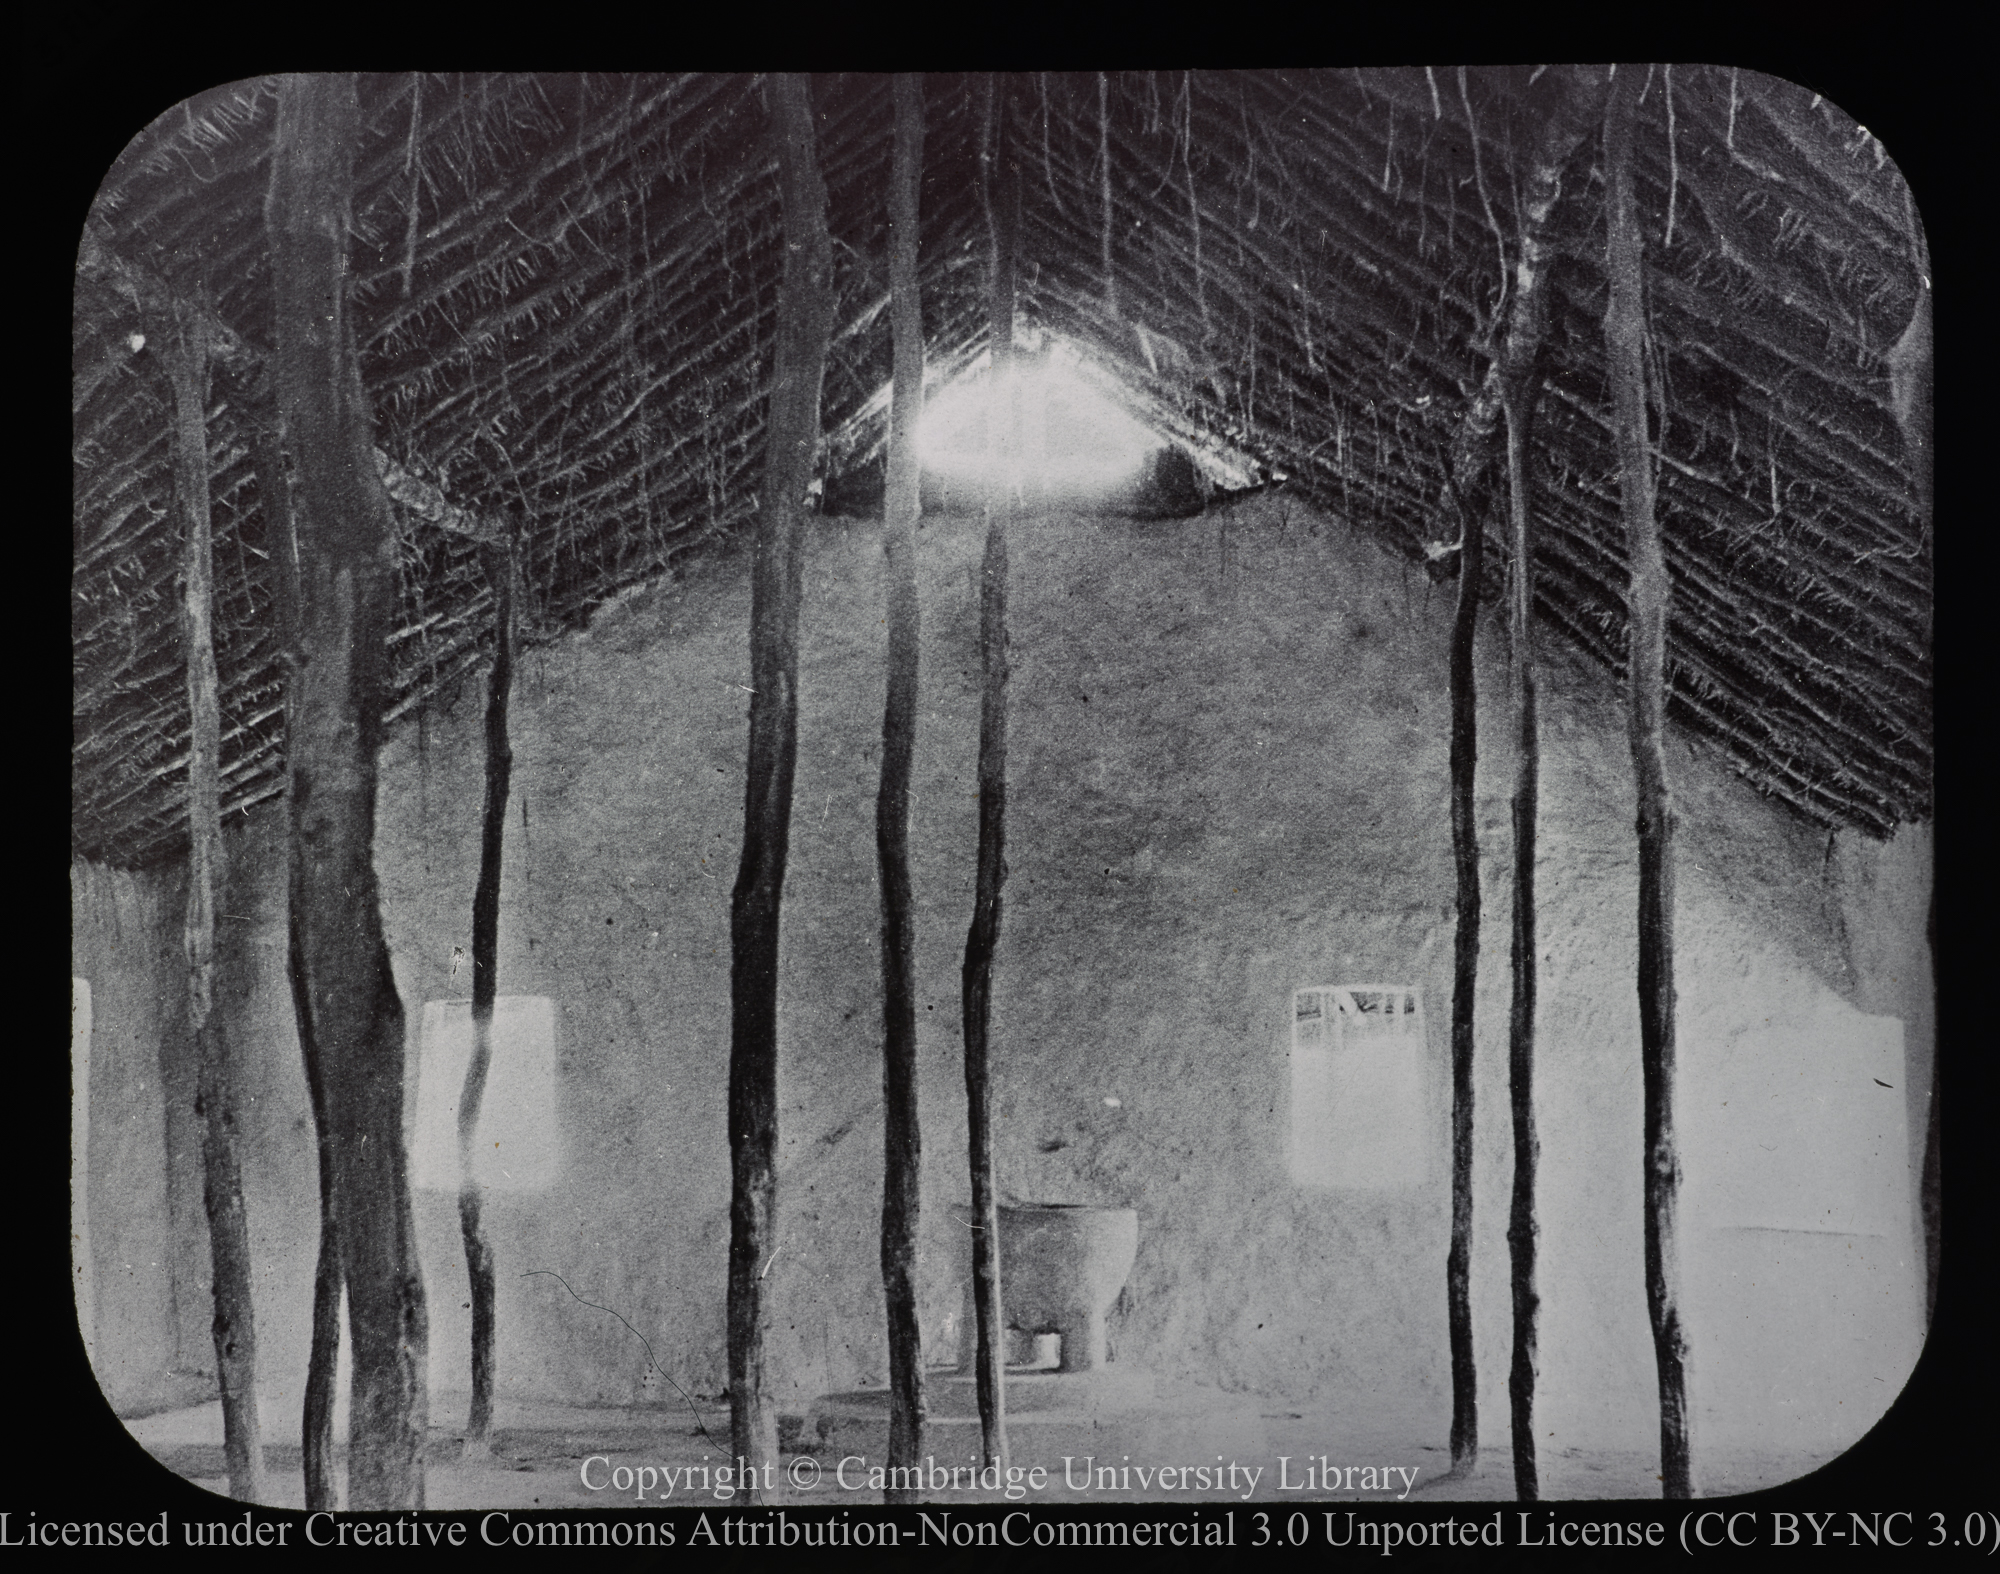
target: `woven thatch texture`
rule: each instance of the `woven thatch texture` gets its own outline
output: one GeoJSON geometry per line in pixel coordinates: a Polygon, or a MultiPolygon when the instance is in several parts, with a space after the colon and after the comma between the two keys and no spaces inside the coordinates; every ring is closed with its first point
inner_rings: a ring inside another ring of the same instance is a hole
{"type": "MultiPolygon", "coordinates": [[[[398,715],[482,665],[489,594],[472,537],[510,514],[524,526],[527,638],[572,625],[609,597],[729,538],[755,506],[780,254],[760,84],[743,76],[365,76],[353,289],[380,454],[401,521],[402,612],[391,644],[398,715]]],[[[1134,412],[1192,447],[1223,443],[1410,554],[1450,569],[1458,527],[1442,472],[1515,243],[1511,149],[1535,100],[1529,72],[1124,73],[1098,77],[1024,74],[1005,83],[1012,147],[1025,177],[1021,306],[1028,323],[1074,340],[1134,412]]],[[[1675,592],[1669,671],[1676,715],[1728,744],[1748,778],[1818,821],[1883,829],[1930,813],[1930,547],[1897,414],[1894,350],[1916,312],[1925,260],[1909,193],[1879,144],[1832,106],[1780,81],[1680,67],[1650,83],[1639,126],[1663,521],[1675,592]]],[[[282,790],[282,670],[255,453],[270,313],[262,211],[271,129],[271,84],[249,81],[204,94],[147,128],[108,176],[84,238],[74,308],[73,849],[126,866],[165,856],[181,839],[188,733],[176,618],[165,383],[145,336],[150,298],[199,299],[215,324],[210,426],[226,810],[282,790]]],[[[1556,228],[1569,236],[1535,459],[1546,493],[1539,613],[1614,670],[1622,667],[1624,565],[1602,363],[1601,193],[1594,138],[1569,173],[1556,228]]],[[[884,226],[891,118],[886,78],[822,78],[814,90],[835,238],[839,312],[825,404],[827,479],[879,458],[889,360],[884,226]]],[[[928,79],[922,263],[935,378],[972,367],[984,350],[972,84],[928,79]]]]}

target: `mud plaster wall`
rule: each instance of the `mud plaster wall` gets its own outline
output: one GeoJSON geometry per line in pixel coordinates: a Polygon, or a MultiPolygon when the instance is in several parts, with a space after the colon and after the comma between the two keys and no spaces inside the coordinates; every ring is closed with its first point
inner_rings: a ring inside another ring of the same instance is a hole
{"type": "MultiPolygon", "coordinates": [[[[72,970],[92,986],[87,1219],[95,1305],[91,1357],[102,1388],[119,1413],[139,1415],[213,1394],[212,1290],[202,1176],[194,1042],[187,1022],[183,928],[186,893],[184,866],[127,874],[76,860],[72,866],[72,970]]],[[[280,809],[240,818],[224,835],[224,869],[217,905],[214,1024],[240,1094],[241,1165],[251,1239],[261,1387],[267,1404],[295,1409],[302,1396],[317,1229],[317,1165],[285,970],[284,817],[280,809]],[[308,1296],[303,1313],[293,1306],[301,1282],[308,1296]]]]}
{"type": "MultiPolygon", "coordinates": [[[[1446,1427],[1447,1066],[1453,900],[1446,767],[1451,598],[1355,534],[1280,497],[1169,524],[1061,517],[1024,522],[1013,543],[1008,886],[993,1005],[1002,1192],[1023,1200],[1131,1204],[1141,1213],[1140,1257],[1111,1325],[1117,1356],[1187,1380],[1446,1427]],[[1386,1192],[1303,1190],[1287,1173],[1289,992],[1303,983],[1417,983],[1427,1007],[1425,1184],[1386,1192]]],[[[575,1402],[675,1402],[628,1329],[576,1297],[618,1309],[683,1386],[721,1391],[727,1218],[728,905],[740,833],[749,593],[746,564],[725,561],[603,611],[591,630],[530,654],[517,686],[498,989],[557,1001],[560,1180],[542,1194],[489,1193],[486,1219],[499,1253],[499,1367],[504,1394],[575,1402]]],[[[884,1375],[877,1242],[881,1155],[878,905],[873,842],[884,641],[879,528],[858,520],[816,524],[801,629],[800,757],[783,941],[780,1216],[772,1361],[784,1405],[884,1375]]],[[[1622,714],[1605,678],[1551,658],[1544,670],[1538,1116],[1543,1146],[1540,1423],[1554,1446],[1649,1442],[1653,1388],[1641,1265],[1632,802],[1622,714]]],[[[1672,758],[1682,826],[1678,921],[1684,1055],[1749,1053],[1770,1019],[1863,1033],[1871,1013],[1905,1020],[1913,1172],[1929,1083],[1928,836],[1908,829],[1887,847],[1815,831],[1754,794],[1707,748],[1677,737],[1672,758]]],[[[1685,1248],[1701,1422],[1716,1436],[1844,1444],[1892,1398],[1916,1352],[1916,1239],[1690,1230],[1685,1248]],[[1778,1327],[1794,1352],[1783,1393],[1741,1393],[1743,1354],[1778,1327]]],[[[943,518],[923,530],[924,670],[911,836],[920,935],[925,1337],[933,1360],[955,1355],[964,1244],[946,1206],[966,1198],[958,982],[975,842],[977,522],[943,518]]],[[[304,1365],[314,1232],[312,1137],[283,977],[281,808],[232,836],[232,953],[247,971],[232,1003],[263,1122],[246,1174],[261,1261],[259,1331],[273,1385],[289,1393],[304,1365]]],[[[469,994],[470,903],[477,858],[483,696],[477,683],[384,749],[377,869],[414,1051],[423,1001],[469,994]]],[[[1481,644],[1480,814],[1484,875],[1474,1307],[1485,1432],[1505,1436],[1507,1142],[1505,1068],[1509,879],[1504,642],[1481,644]]],[[[465,1275],[451,1198],[418,1194],[437,1391],[467,1388],[465,1275]]],[[[208,1275],[183,1253],[178,1293],[208,1275]]]]}
{"type": "Polygon", "coordinates": [[[130,1406],[163,1389],[169,1372],[179,1364],[174,1315],[173,1229],[164,1188],[164,1101],[156,1088],[160,1072],[160,1002],[173,997],[156,979],[151,944],[159,934],[158,880],[72,864],[73,973],[91,987],[92,1018],[88,1060],[90,1123],[83,1209],[72,1208],[72,1253],[89,1252],[95,1319],[92,1359],[101,1386],[115,1405],[130,1406]],[[88,1223],[81,1241],[75,1230],[79,1210],[88,1223]]]}
{"type": "Polygon", "coordinates": [[[186,882],[178,871],[133,873],[98,868],[79,860],[72,863],[72,972],[92,987],[88,1067],[90,1106],[84,1210],[88,1238],[72,1248],[87,1250],[94,1294],[93,1367],[108,1398],[123,1412],[162,1407],[204,1392],[213,1370],[206,1268],[207,1240],[193,1111],[192,1053],[187,1041],[185,968],[180,945],[186,882]],[[167,1164],[169,1147],[193,1161],[167,1164]],[[199,1280],[189,1280],[186,1264],[202,1263],[199,1280]]]}

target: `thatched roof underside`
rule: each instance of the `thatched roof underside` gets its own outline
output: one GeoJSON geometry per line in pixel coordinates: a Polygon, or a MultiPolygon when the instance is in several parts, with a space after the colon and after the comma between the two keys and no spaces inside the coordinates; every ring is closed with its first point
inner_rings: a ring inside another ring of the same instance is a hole
{"type": "MultiPolygon", "coordinates": [[[[485,662],[492,602],[473,533],[511,519],[525,532],[530,639],[575,627],[606,599],[731,539],[756,507],[780,261],[777,188],[759,84],[741,76],[363,76],[352,286],[377,439],[401,529],[401,609],[392,637],[392,715],[408,713],[485,662]]],[[[1283,484],[1437,571],[1460,527],[1443,485],[1455,432],[1488,361],[1478,346],[1516,248],[1522,71],[1400,70],[1111,74],[1087,74],[1003,78],[1022,203],[1022,321],[1072,342],[1133,413],[1192,448],[1226,443],[1283,484]]],[[[1747,779],[1818,823],[1885,831],[1931,813],[1931,549],[1896,403],[1891,351],[1914,320],[1926,261],[1907,187],[1876,141],[1832,105],[1771,78],[1683,66],[1649,85],[1638,131],[1664,535],[1673,582],[1670,695],[1678,720],[1722,743],[1747,779]]],[[[169,442],[171,395],[132,280],[148,279],[210,311],[217,358],[208,405],[226,811],[283,791],[283,723],[271,556],[251,453],[250,385],[273,336],[263,208],[276,84],[258,80],[214,90],[150,125],[108,175],[84,240],[74,313],[73,851],[127,867],[170,856],[183,841],[188,737],[169,442]]],[[[1551,232],[1566,236],[1533,459],[1542,490],[1537,610],[1551,632],[1622,671],[1626,571],[1605,368],[1601,151],[1592,135],[1572,163],[1551,232]]],[[[887,78],[845,75],[813,83],[836,254],[839,318],[826,380],[823,474],[831,484],[880,459],[889,368],[885,210],[893,115],[887,78]]],[[[933,379],[971,368],[984,352],[985,227],[978,198],[979,78],[928,77],[922,267],[933,379]]],[[[1500,516],[1488,506],[1489,558],[1506,571],[1500,516]]]]}

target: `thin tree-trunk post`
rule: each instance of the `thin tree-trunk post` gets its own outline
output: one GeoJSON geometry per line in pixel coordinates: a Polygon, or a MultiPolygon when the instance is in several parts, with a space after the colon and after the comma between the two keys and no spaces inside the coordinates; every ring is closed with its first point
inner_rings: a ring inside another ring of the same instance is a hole
{"type": "MultiPolygon", "coordinates": [[[[915,527],[921,508],[917,427],[923,404],[924,345],[918,275],[919,191],[924,126],[921,79],[903,73],[894,80],[896,131],[890,198],[890,269],[894,364],[884,516],[888,590],[887,680],[876,832],[882,891],[884,1014],[884,1181],[881,1259],[887,1317],[890,1383],[889,1480],[920,1460],[924,1417],[923,1368],[915,1275],[921,1199],[915,996],[915,935],[908,846],[908,804],[918,697],[920,616],[915,561],[915,527]]],[[[889,1486],[885,1503],[917,1502],[922,1495],[913,1488],[889,1486]]]]}
{"type": "MultiPolygon", "coordinates": [[[[1534,122],[1522,198],[1518,255],[1503,292],[1504,316],[1494,326],[1492,353],[1482,385],[1467,405],[1450,457],[1450,492],[1461,517],[1460,591],[1451,653],[1453,830],[1458,893],[1453,1022],[1453,1219],[1447,1267],[1448,1318],[1453,1364],[1452,1460],[1455,1474],[1476,1467],[1478,1430],[1470,1296],[1473,1193],[1475,991],[1482,907],[1476,834],[1476,712],[1474,644],[1483,565],[1485,482],[1505,441],[1511,535],[1516,566],[1510,612],[1515,660],[1514,718],[1519,760],[1514,802],[1517,868],[1512,955],[1514,990],[1510,1013],[1510,1092],[1516,1161],[1509,1234],[1515,1334],[1509,1393],[1518,1492],[1531,1499],[1537,1489],[1532,1433],[1535,1327],[1533,1178],[1537,1152],[1532,1113],[1534,750],[1534,692],[1528,619],[1532,611],[1530,500],[1525,461],[1536,393],[1536,370],[1548,330],[1550,270],[1562,238],[1550,233],[1565,169],[1589,129],[1604,83],[1583,71],[1556,70],[1538,92],[1531,77],[1525,88],[1534,122]]],[[[1467,96],[1468,132],[1478,138],[1467,96]]]]}
{"type": "Polygon", "coordinates": [[[1004,104],[991,75],[986,84],[987,131],[982,145],[980,190],[988,221],[990,271],[987,529],[983,562],[980,634],[982,694],[978,764],[979,804],[975,904],[962,965],[962,1004],[972,1202],[972,1254],[976,1348],[976,1383],[985,1460],[1004,1469],[1008,1461],[1002,1361],[1002,1294],[992,1125],[989,1038],[992,967],[1001,923],[1005,828],[1007,523],[1012,508],[1013,432],[1012,342],[1016,183],[1011,177],[1004,150],[1004,104]]]}
{"type": "MultiPolygon", "coordinates": [[[[336,1215],[331,1144],[319,1142],[320,1241],[315,1266],[312,1324],[302,1418],[302,1466],[307,1511],[332,1511],[340,1507],[333,1472],[333,1427],[344,1280],[336,1215]]],[[[302,926],[288,920],[288,971],[316,1131],[328,1130],[323,1071],[312,1021],[302,926]]]]}
{"type": "Polygon", "coordinates": [[[495,1259],[481,1225],[481,1202],[475,1155],[479,1118],[491,1063],[493,1018],[497,989],[497,941],[504,832],[512,759],[508,733],[508,711],[514,656],[515,545],[511,535],[506,545],[483,547],[483,564],[495,598],[495,657],[490,676],[485,723],[485,772],[481,854],[473,904],[472,947],[472,1050],[459,1102],[457,1130],[460,1171],[458,1206],[469,1279],[472,1395],[464,1445],[466,1458],[488,1454],[495,1381],[495,1259]]]}
{"type": "Polygon", "coordinates": [[[159,326],[174,399],[173,469],[183,535],[183,629],[191,729],[188,797],[189,861],[184,943],[188,968],[189,1024],[195,1039],[205,1207],[210,1239],[213,1308],[212,1332],[223,1413],[225,1456],[232,1498],[248,1502],[264,1502],[262,1450],[256,1392],[256,1343],[251,1291],[252,1271],[237,1144],[235,1086],[221,1025],[213,1016],[215,889],[221,866],[219,681],[213,639],[212,530],[205,412],[208,364],[200,313],[177,301],[159,326]]]}
{"type": "Polygon", "coordinates": [[[775,1487],[776,1423],[765,1374],[765,1338],[770,1316],[765,1280],[775,1249],[779,932],[796,756],[797,642],[803,524],[818,442],[821,386],[832,320],[832,254],[806,78],[785,73],[769,79],[770,128],[777,158],[785,253],[768,419],[766,471],[756,526],[751,639],[751,683],[744,842],[732,903],[732,1027],[729,1100],[732,1191],[727,1323],[732,1444],[752,1502],[763,1502],[775,1487]]]}
{"type": "Polygon", "coordinates": [[[1512,813],[1514,875],[1509,1034],[1509,1083],[1514,1155],[1514,1170],[1508,1232],[1513,1332],[1509,1385],[1514,1472],[1518,1498],[1532,1502],[1539,1496],[1533,1420],[1539,1301],[1535,1278],[1538,1232],[1534,1193],[1539,1151],[1533,1108],[1534,1028],[1536,995],[1535,868],[1538,785],[1538,736],[1532,638],[1533,591],[1531,514],[1527,492],[1527,428],[1532,408],[1533,389],[1522,389],[1505,400],[1513,566],[1510,605],[1510,629],[1513,656],[1511,694],[1516,763],[1512,813]]]}
{"type": "Polygon", "coordinates": [[[1452,1224],[1447,1266],[1448,1316],[1453,1402],[1450,1445],[1453,1472],[1466,1475],[1476,1467],[1478,1454],[1477,1380],[1470,1301],[1470,1275],[1473,1217],[1475,1010],[1482,906],[1476,812],[1476,713],[1475,640],[1483,570],[1484,520],[1476,503],[1459,494],[1461,525],[1460,582],[1450,655],[1451,734],[1449,760],[1457,899],[1451,1044],[1452,1082],[1452,1224]]]}
{"type": "MultiPolygon", "coordinates": [[[[305,1508],[311,1513],[339,1508],[332,1470],[334,1393],[340,1332],[341,1268],[334,1210],[330,1144],[320,1140],[318,1148],[319,1242],[314,1282],[312,1326],[302,1417],[302,1462],[305,1508]]],[[[274,601],[283,669],[287,717],[295,708],[301,660],[298,613],[300,560],[276,410],[266,384],[243,391],[252,408],[251,447],[259,499],[272,552],[274,601]]],[[[302,928],[297,910],[287,906],[287,971],[315,1132],[327,1131],[322,1075],[304,963],[302,928]]]]}
{"type": "Polygon", "coordinates": [[[1641,239],[1635,207],[1632,144],[1642,74],[1630,68],[1614,85],[1605,125],[1608,301],[1605,328],[1620,470],[1620,496],[1629,564],[1629,729],[1636,788],[1639,861],[1638,974],[1644,1109],[1644,1241],[1647,1302],[1652,1326],[1660,1405],[1661,1480],[1665,1499],[1692,1496],[1685,1367],[1686,1347],[1678,1309],[1677,1209],[1680,1169],[1674,1131],[1675,989],[1673,958],[1673,805],[1665,768],[1664,665],[1668,605],[1671,592],[1656,515],[1644,376],[1645,333],[1641,239]]]}
{"type": "Polygon", "coordinates": [[[381,737],[385,635],[392,606],[394,535],[389,504],[379,479],[346,288],[357,104],[350,75],[287,76],[281,83],[267,204],[276,334],[273,368],[280,416],[297,468],[295,507],[299,548],[298,660],[287,742],[291,902],[304,1004],[300,1023],[320,1061],[322,1125],[353,1347],[353,1385],[348,1504],[353,1509],[415,1509],[424,1506],[423,1446],[428,1422],[426,1309],[415,1242],[403,1143],[404,1015],[384,935],[373,858],[377,748],[381,737]]]}

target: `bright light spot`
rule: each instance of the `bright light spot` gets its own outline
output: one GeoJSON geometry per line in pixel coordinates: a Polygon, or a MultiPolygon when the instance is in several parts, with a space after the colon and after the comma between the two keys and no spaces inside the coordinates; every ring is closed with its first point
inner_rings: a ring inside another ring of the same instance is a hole
{"type": "MultiPolygon", "coordinates": [[[[1055,344],[1045,356],[1017,359],[1021,443],[1019,470],[1023,484],[1060,490],[1108,487],[1131,478],[1148,455],[1162,446],[1162,439],[1098,392],[1077,368],[1074,350],[1055,344]]],[[[918,437],[925,467],[954,477],[977,478],[988,471],[987,429],[990,377],[984,369],[938,392],[926,404],[918,437]]]]}
{"type": "MultiPolygon", "coordinates": [[[[541,1191],[554,1183],[562,1163],[556,1128],[556,1049],[554,1004],[549,997],[503,996],[496,1000],[491,1039],[491,1061],[475,1134],[476,1178],[483,1190],[541,1191]]],[[[419,1189],[457,1192],[460,1180],[456,1113],[474,1043],[470,1000],[435,1000],[425,1002],[420,1040],[416,1127],[410,1150],[413,1185],[419,1189]]]]}

